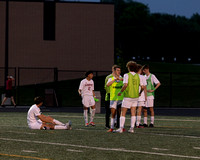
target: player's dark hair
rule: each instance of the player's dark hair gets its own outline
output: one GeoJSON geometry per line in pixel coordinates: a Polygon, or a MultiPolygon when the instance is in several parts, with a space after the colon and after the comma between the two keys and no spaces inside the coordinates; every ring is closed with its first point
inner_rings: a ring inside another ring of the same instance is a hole
{"type": "Polygon", "coordinates": [[[138,71],[138,67],[137,63],[133,61],[129,61],[126,66],[129,70],[133,72],[137,72],[138,71]]]}
{"type": "Polygon", "coordinates": [[[142,68],[142,70],[147,69],[149,69],[149,65],[145,64],[142,68]]]}
{"type": "Polygon", "coordinates": [[[122,68],[118,65],[116,65],[112,68],[115,70],[118,68],[120,68],[120,69],[122,68]]]}
{"type": "Polygon", "coordinates": [[[93,75],[93,71],[88,71],[85,73],[85,77],[89,77],[87,76],[92,73],[93,75]]]}
{"type": "Polygon", "coordinates": [[[34,99],[34,103],[37,105],[44,101],[45,100],[41,97],[35,97],[34,99]]]}

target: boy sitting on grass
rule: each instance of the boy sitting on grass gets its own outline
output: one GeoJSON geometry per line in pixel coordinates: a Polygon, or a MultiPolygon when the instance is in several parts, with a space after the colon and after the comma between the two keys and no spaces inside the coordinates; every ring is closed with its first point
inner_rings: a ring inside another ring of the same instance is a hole
{"type": "Polygon", "coordinates": [[[43,104],[43,98],[41,97],[36,97],[34,100],[35,104],[31,106],[31,107],[28,112],[27,117],[27,122],[30,129],[43,129],[47,130],[52,129],[60,129],[71,130],[71,121],[65,124],[57,120],[52,118],[53,117],[43,115],[40,110],[40,108],[43,104]]]}

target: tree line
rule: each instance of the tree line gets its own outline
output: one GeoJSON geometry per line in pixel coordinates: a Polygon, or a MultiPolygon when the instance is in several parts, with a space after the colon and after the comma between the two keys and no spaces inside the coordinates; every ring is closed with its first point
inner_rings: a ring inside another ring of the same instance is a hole
{"type": "Polygon", "coordinates": [[[200,51],[200,15],[196,12],[191,18],[187,18],[184,16],[166,14],[156,13],[150,13],[149,7],[145,4],[129,0],[128,1],[120,0],[102,0],[102,2],[111,2],[115,4],[115,61],[125,61],[136,58],[137,59],[152,59],[157,60],[170,61],[175,57],[177,58],[173,60],[183,62],[190,61],[195,62],[200,61],[200,56],[198,52],[200,51]]]}

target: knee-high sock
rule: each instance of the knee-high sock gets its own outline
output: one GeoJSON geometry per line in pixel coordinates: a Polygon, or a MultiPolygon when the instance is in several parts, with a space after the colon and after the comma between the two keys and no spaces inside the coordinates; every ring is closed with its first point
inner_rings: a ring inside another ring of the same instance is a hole
{"type": "Polygon", "coordinates": [[[67,126],[63,125],[65,126],[61,125],[55,125],[54,129],[56,130],[60,130],[64,129],[62,130],[67,129],[67,126]]]}
{"type": "Polygon", "coordinates": [[[88,110],[84,110],[84,117],[85,123],[88,123],[88,110]]]}
{"type": "Polygon", "coordinates": [[[91,109],[90,120],[90,122],[93,122],[95,114],[96,109],[91,109]]]}
{"type": "Polygon", "coordinates": [[[115,118],[111,118],[111,129],[114,129],[115,118]]]}
{"type": "Polygon", "coordinates": [[[136,120],[136,116],[131,116],[131,128],[134,128],[136,120]]]}
{"type": "Polygon", "coordinates": [[[147,124],[147,117],[144,117],[144,124],[147,124]]]}
{"type": "Polygon", "coordinates": [[[55,119],[52,121],[57,125],[65,125],[65,124],[55,119]]]}
{"type": "Polygon", "coordinates": [[[125,121],[125,117],[123,116],[121,116],[120,119],[120,128],[124,128],[125,121]]]}
{"type": "Polygon", "coordinates": [[[154,116],[151,116],[151,124],[154,124],[154,116]]]}
{"type": "Polygon", "coordinates": [[[141,116],[137,116],[137,120],[136,124],[138,127],[141,121],[141,116]]]}

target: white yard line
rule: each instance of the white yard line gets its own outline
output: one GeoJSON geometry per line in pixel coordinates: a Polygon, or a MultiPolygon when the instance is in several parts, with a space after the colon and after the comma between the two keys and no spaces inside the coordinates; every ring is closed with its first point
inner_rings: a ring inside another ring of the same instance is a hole
{"type": "Polygon", "coordinates": [[[26,150],[22,150],[22,152],[31,153],[37,153],[37,151],[26,150]]]}
{"type": "Polygon", "coordinates": [[[67,149],[67,151],[74,152],[79,152],[80,153],[84,151],[79,150],[67,149]]]}
{"type": "Polygon", "coordinates": [[[154,150],[165,151],[166,151],[170,149],[158,148],[151,148],[154,150]]]}
{"type": "MultiPolygon", "coordinates": [[[[156,119],[158,118],[154,119],[157,121],[170,121],[185,122],[200,122],[200,120],[194,120],[180,119],[161,119],[163,118],[159,119],[160,118],[156,119]]],[[[51,115],[49,116],[55,117],[70,118],[83,118],[83,116],[74,116],[60,115],[51,115]]],[[[105,117],[101,117],[95,116],[95,119],[105,119],[105,117]]],[[[128,117],[126,117],[126,119],[131,119],[128,117]]]]}
{"type": "Polygon", "coordinates": [[[35,135],[36,133],[25,132],[21,132],[11,131],[7,131],[5,132],[13,133],[22,134],[26,134],[35,135]]]}
{"type": "Polygon", "coordinates": [[[4,138],[0,138],[0,140],[9,141],[21,142],[28,143],[45,144],[51,145],[62,146],[67,146],[79,148],[90,149],[105,151],[114,151],[118,152],[135,153],[143,154],[154,155],[161,156],[176,157],[181,158],[196,159],[200,159],[200,157],[194,156],[189,156],[173,154],[158,153],[154,152],[149,152],[134,150],[129,150],[117,148],[110,148],[94,147],[90,146],[76,145],[72,144],[56,143],[50,142],[36,141],[28,140],[16,139],[4,138]]]}
{"type": "Polygon", "coordinates": [[[200,147],[193,147],[193,149],[195,149],[200,150],[200,147]]]}

